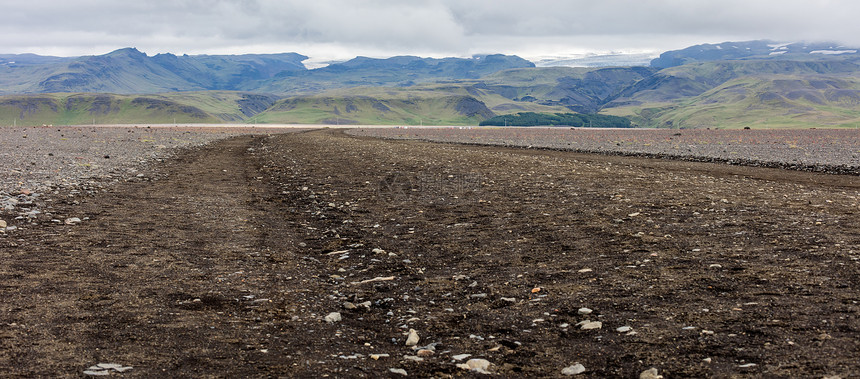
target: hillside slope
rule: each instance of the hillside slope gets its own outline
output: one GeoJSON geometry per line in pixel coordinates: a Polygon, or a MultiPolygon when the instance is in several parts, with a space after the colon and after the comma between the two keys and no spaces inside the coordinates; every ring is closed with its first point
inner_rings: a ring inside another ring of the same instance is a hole
{"type": "Polygon", "coordinates": [[[784,128],[801,127],[857,127],[860,123],[860,78],[836,78],[828,76],[807,76],[776,75],[772,76],[744,77],[730,81],[680,103],[647,114],[649,119],[641,121],[654,126],[691,128],[744,127],[784,128]]]}
{"type": "Polygon", "coordinates": [[[231,92],[174,93],[161,95],[123,95],[101,94],[45,94],[0,96],[0,125],[54,125],[158,123],[208,123],[241,122],[267,108],[275,102],[276,98],[271,96],[231,92]]]}

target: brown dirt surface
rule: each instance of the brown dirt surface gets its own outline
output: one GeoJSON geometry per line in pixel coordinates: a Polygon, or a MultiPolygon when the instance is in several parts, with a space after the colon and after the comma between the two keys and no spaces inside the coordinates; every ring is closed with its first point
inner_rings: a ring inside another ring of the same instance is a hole
{"type": "Polygon", "coordinates": [[[562,370],[579,362],[587,370],[580,377],[635,377],[652,366],[666,377],[848,377],[860,374],[860,181],[857,177],[699,163],[496,147],[466,146],[348,136],[339,131],[322,130],[303,133],[235,137],[188,149],[159,165],[146,180],[113,183],[102,192],[50,199],[54,219],[81,218],[70,225],[37,218],[37,225],[0,235],[0,370],[11,377],[81,377],[92,364],[114,363],[133,368],[117,377],[401,377],[395,368],[417,377],[465,377],[482,375],[456,366],[474,357],[490,361],[487,371],[505,377],[563,377],[562,370]],[[417,332],[421,351],[405,345],[410,328],[417,332]],[[600,321],[600,329],[582,329],[583,321],[600,321]],[[324,321],[331,312],[340,312],[341,321],[324,321]]]}

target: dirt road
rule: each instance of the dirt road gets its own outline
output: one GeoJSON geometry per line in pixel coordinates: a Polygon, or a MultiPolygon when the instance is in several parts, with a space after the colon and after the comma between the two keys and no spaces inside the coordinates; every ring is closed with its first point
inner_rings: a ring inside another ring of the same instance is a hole
{"type": "Polygon", "coordinates": [[[475,358],[488,360],[487,372],[509,376],[563,377],[563,369],[581,363],[584,377],[635,377],[652,366],[667,377],[854,376],[860,372],[860,180],[853,176],[831,176],[767,169],[514,149],[375,140],[324,130],[306,133],[238,137],[193,149],[155,168],[141,180],[115,185],[97,196],[52,199],[53,219],[81,218],[70,225],[43,220],[40,225],[0,235],[0,365],[3,376],[80,376],[97,363],[116,363],[123,369],[90,369],[118,377],[373,377],[481,375],[456,366],[475,358]],[[410,328],[420,337],[415,346],[406,346],[410,328]]]}

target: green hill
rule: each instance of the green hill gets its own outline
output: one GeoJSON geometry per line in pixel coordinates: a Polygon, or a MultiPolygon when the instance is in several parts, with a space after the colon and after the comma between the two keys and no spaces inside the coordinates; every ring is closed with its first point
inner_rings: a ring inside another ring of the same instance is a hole
{"type": "Polygon", "coordinates": [[[601,113],[629,117],[637,126],[687,128],[798,127],[832,127],[849,126],[855,123],[857,107],[852,99],[856,96],[860,79],[860,65],[853,58],[841,59],[828,58],[816,60],[776,60],[772,59],[701,62],[668,68],[638,82],[622,91],[620,95],[602,107],[601,113]]]}
{"type": "Polygon", "coordinates": [[[551,113],[570,112],[566,107],[545,105],[529,102],[519,102],[511,100],[482,85],[481,81],[458,81],[405,87],[363,87],[328,91],[322,94],[290,97],[280,100],[264,112],[254,117],[255,122],[267,123],[354,124],[409,125],[475,125],[498,114],[508,114],[526,111],[551,113]]]}
{"type": "Polygon", "coordinates": [[[0,96],[0,125],[70,125],[85,124],[180,123],[207,123],[240,122],[268,107],[275,101],[274,97],[261,95],[230,92],[192,92],[160,95],[64,94],[14,95],[0,96]]]}
{"type": "Polygon", "coordinates": [[[860,78],[849,77],[837,78],[826,76],[812,76],[776,75],[767,77],[747,77],[731,80],[701,94],[661,108],[641,109],[633,118],[642,125],[678,128],[788,128],[815,127],[857,127],[860,123],[860,78]]]}

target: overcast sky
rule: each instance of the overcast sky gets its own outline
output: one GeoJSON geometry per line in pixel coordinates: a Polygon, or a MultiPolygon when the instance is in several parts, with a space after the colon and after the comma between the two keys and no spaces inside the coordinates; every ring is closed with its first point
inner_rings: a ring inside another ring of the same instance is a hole
{"type": "Polygon", "coordinates": [[[532,59],[543,56],[618,52],[655,53],[702,43],[764,39],[783,41],[834,41],[860,47],[860,1],[854,0],[416,0],[58,0],[0,0],[0,53],[30,53],[65,56],[103,54],[122,47],[135,47],[150,55],[169,52],[176,54],[224,54],[298,52],[318,60],[345,59],[360,55],[378,57],[413,55],[438,57],[493,53],[515,54],[532,59]]]}

